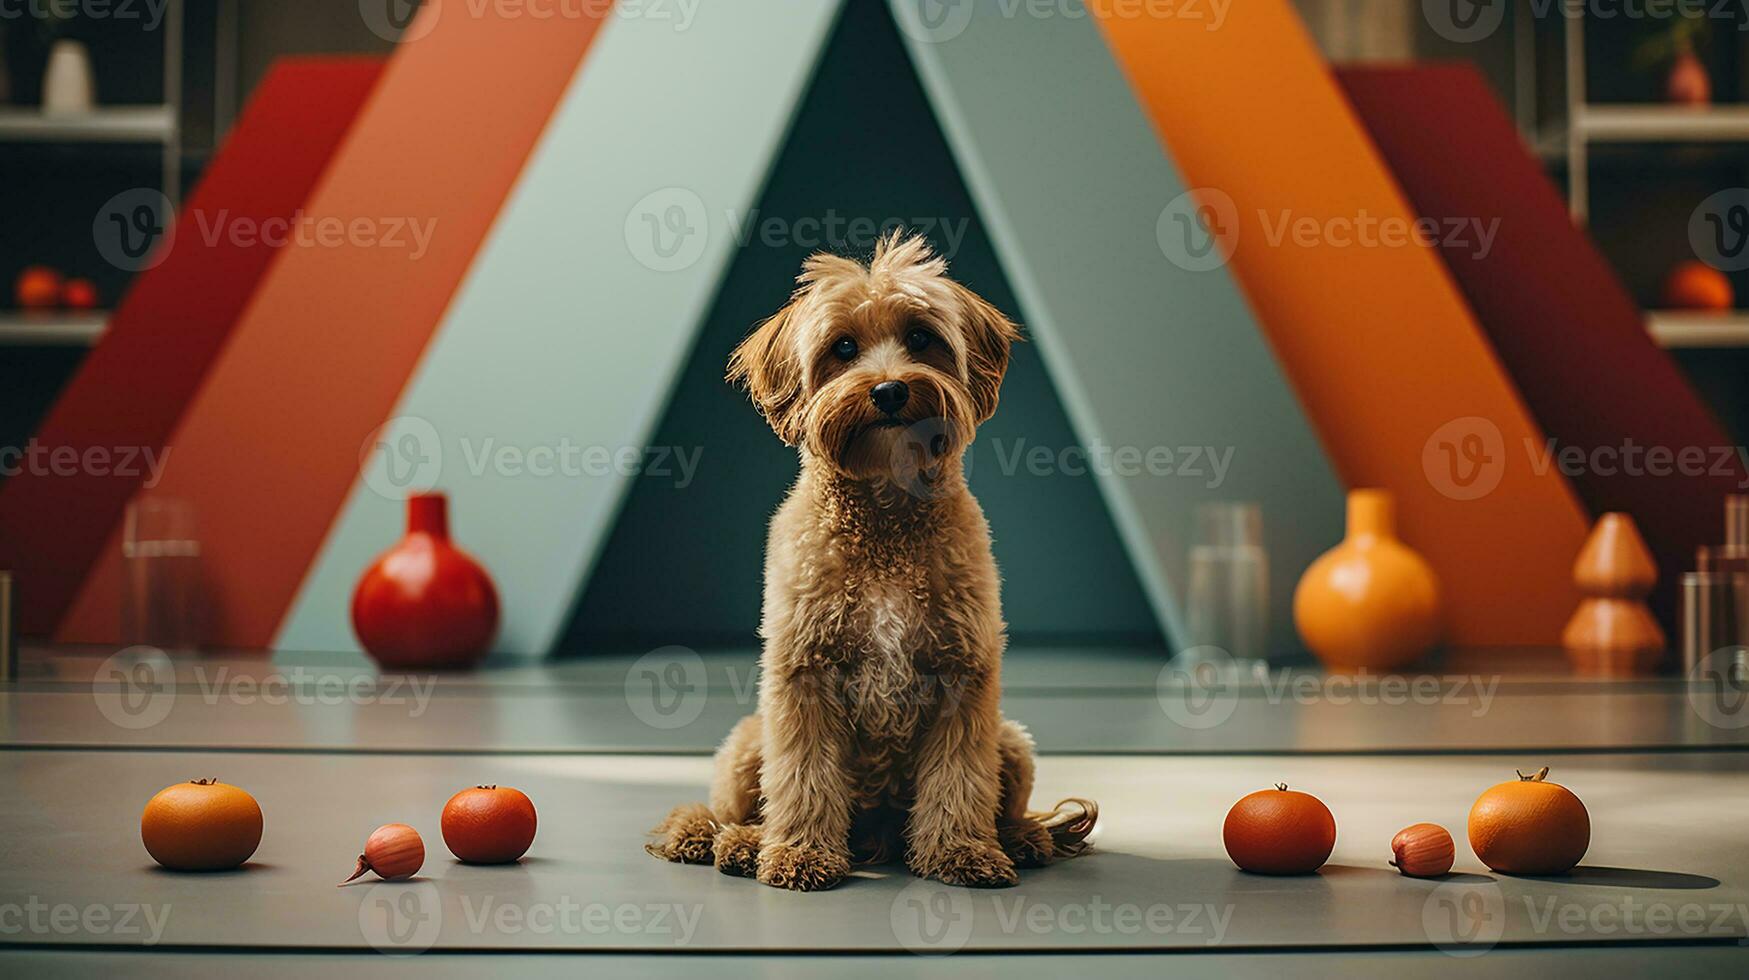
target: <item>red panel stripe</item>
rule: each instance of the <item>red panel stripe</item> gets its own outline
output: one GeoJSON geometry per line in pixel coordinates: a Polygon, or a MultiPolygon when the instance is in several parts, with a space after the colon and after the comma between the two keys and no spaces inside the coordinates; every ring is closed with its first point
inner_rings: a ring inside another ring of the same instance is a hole
{"type": "Polygon", "coordinates": [[[158,266],[142,273],[115,312],[102,342],[87,358],[40,428],[35,442],[46,450],[108,451],[103,475],[58,476],[27,467],[0,486],[0,566],[16,570],[21,587],[20,627],[29,634],[47,634],[64,613],[130,497],[147,478],[144,452],[162,460],[164,445],[278,250],[272,246],[240,247],[229,236],[208,240],[192,217],[226,212],[226,220],[245,227],[288,216],[302,206],[384,70],[381,59],[293,59],[274,66],[187,203],[181,233],[158,266]]]}
{"type": "MultiPolygon", "coordinates": [[[[228,647],[265,647],[344,499],[359,465],[359,446],[390,410],[600,25],[600,15],[534,19],[523,11],[489,6],[462,16],[431,4],[420,17],[449,11],[434,23],[415,23],[362,116],[308,207],[309,220],[351,230],[284,251],[171,441],[175,453],[157,493],[191,500],[200,523],[210,643],[228,647]],[[416,243],[412,221],[427,229],[428,242],[416,243]]],[[[117,635],[120,541],[117,528],[58,635],[65,642],[112,642],[117,635]]]]}
{"type": "Polygon", "coordinates": [[[1500,224],[1488,252],[1479,256],[1476,241],[1445,243],[1445,261],[1544,431],[1560,447],[1576,447],[1603,466],[1586,465],[1569,474],[1572,484],[1591,512],[1626,511],[1634,517],[1661,567],[1654,606],[1667,628],[1673,628],[1679,572],[1692,569],[1696,545],[1723,541],[1722,498],[1742,485],[1741,465],[1734,452],[1723,469],[1714,470],[1715,453],[1705,453],[1705,473],[1682,474],[1673,467],[1654,474],[1644,463],[1646,450],[1730,447],[1731,439],[1647,332],[1641,312],[1587,236],[1575,228],[1559,195],[1480,76],[1466,66],[1345,69],[1337,74],[1372,138],[1421,216],[1474,216],[1500,224]],[[1627,446],[1639,446],[1641,466],[1625,463],[1627,446]]]}

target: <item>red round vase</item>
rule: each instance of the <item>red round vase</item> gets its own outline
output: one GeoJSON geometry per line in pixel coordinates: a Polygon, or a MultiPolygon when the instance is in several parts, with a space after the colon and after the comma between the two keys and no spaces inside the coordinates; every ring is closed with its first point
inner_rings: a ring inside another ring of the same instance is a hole
{"type": "Polygon", "coordinates": [[[361,645],[383,669],[461,669],[473,666],[485,655],[495,634],[499,613],[496,589],[484,567],[449,541],[446,496],[434,493],[409,497],[407,535],[366,570],[355,589],[351,609],[352,623],[361,645]]]}

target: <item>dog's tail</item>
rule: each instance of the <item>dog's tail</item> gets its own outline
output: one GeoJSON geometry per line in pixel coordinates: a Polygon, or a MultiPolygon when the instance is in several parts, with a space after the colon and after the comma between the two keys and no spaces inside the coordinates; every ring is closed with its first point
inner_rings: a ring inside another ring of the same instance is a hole
{"type": "Polygon", "coordinates": [[[1092,847],[1089,838],[1097,824],[1099,809],[1097,802],[1081,798],[1070,798],[1059,802],[1053,810],[1048,812],[1036,812],[1028,814],[1048,830],[1052,838],[1054,858],[1073,857],[1092,847]]]}

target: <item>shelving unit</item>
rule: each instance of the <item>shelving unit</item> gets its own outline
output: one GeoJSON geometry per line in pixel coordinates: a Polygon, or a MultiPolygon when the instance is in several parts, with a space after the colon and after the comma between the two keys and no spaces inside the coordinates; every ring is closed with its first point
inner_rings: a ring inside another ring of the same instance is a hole
{"type": "Polygon", "coordinates": [[[0,313],[0,346],[93,346],[106,330],[109,313],[105,311],[80,312],[0,313]]]}
{"type": "Polygon", "coordinates": [[[1647,328],[1657,342],[1665,348],[1749,348],[1749,313],[1739,312],[1712,313],[1677,311],[1652,311],[1647,314],[1647,328]]]}

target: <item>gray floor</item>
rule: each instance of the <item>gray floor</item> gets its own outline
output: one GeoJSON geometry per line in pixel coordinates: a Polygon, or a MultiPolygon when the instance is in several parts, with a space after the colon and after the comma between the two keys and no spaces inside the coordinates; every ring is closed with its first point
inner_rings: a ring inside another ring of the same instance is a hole
{"type": "Polygon", "coordinates": [[[0,967],[10,975],[204,975],[241,967],[269,976],[318,971],[549,974],[585,969],[632,974],[931,976],[944,971],[1271,976],[1443,975],[1479,965],[1505,976],[1741,975],[1749,929],[1749,755],[1733,702],[1679,681],[1613,683],[1481,669],[1408,688],[1345,686],[1312,674],[1213,690],[1157,683],[1158,663],[1087,653],[1068,671],[1061,656],[1020,655],[1009,672],[1008,712],[1032,723],[1044,749],[1036,800],[1083,794],[1101,800],[1105,815],[1091,855],[1024,875],[1018,889],[977,893],[914,880],[900,868],[869,868],[832,893],[800,896],[647,857],[643,832],[674,803],[702,798],[709,764],[702,751],[751,703],[751,661],[742,654],[669,664],[626,659],[420,680],[393,693],[367,671],[311,660],[150,663],[130,680],[94,656],[32,663],[30,679],[0,694],[0,867],[0,967]],[[1462,842],[1467,810],[1480,789],[1540,764],[1585,798],[1593,819],[1593,846],[1576,874],[1551,880],[1489,874],[1462,842]],[[138,809],[159,787],[201,775],[247,787],[267,813],[263,846],[243,871],[180,876],[155,868],[138,842],[138,809]],[[1220,820],[1233,799],[1280,780],[1321,796],[1338,817],[1337,850],[1321,875],[1291,879],[1253,877],[1233,869],[1220,844],[1220,820]],[[508,869],[460,866],[443,849],[436,816],[451,792],[482,781],[519,786],[537,802],[543,823],[531,856],[508,869]],[[407,821],[425,835],[429,861],[415,882],[337,887],[370,828],[407,821]],[[1445,824],[1460,839],[1457,873],[1437,882],[1403,878],[1385,864],[1392,833],[1419,820],[1445,824]]]}

